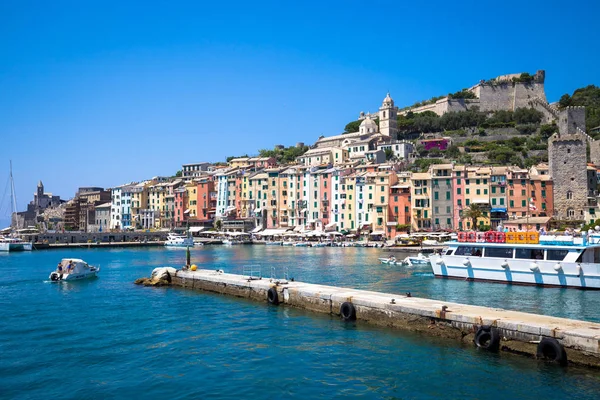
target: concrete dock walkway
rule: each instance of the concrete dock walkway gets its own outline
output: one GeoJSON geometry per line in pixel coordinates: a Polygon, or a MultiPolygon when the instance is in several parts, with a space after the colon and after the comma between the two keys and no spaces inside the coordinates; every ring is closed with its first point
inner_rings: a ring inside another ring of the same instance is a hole
{"type": "Polygon", "coordinates": [[[554,338],[565,348],[569,361],[576,364],[600,367],[600,324],[583,321],[532,314],[495,308],[489,308],[399,295],[305,283],[230,274],[212,270],[179,270],[171,280],[173,285],[225,294],[267,302],[269,297],[274,295],[273,291],[269,294],[271,287],[277,293],[276,303],[339,316],[342,303],[349,302],[354,306],[357,320],[384,326],[423,332],[436,336],[452,338],[467,342],[472,342],[479,327],[488,325],[495,328],[500,335],[500,349],[535,357],[539,341],[545,338],[554,338]]]}

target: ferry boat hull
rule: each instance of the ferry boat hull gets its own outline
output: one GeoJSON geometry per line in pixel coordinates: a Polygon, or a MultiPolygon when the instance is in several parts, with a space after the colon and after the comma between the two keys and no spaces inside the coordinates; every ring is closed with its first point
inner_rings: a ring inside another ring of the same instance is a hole
{"type": "Polygon", "coordinates": [[[527,259],[484,257],[477,255],[472,256],[456,255],[451,255],[452,245],[448,250],[442,254],[434,254],[430,256],[430,260],[434,275],[437,277],[458,279],[474,281],[483,281],[535,286],[589,289],[600,289],[600,264],[587,262],[569,262],[565,260],[527,259]]]}

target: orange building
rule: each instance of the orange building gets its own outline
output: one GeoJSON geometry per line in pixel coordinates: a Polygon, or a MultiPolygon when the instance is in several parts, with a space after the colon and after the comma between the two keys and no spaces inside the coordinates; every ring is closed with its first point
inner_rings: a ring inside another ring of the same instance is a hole
{"type": "Polygon", "coordinates": [[[387,227],[387,237],[393,239],[397,234],[410,231],[411,219],[411,191],[409,183],[400,183],[390,187],[389,205],[387,227]],[[398,225],[408,225],[405,229],[398,230],[398,225]]]}
{"type": "Polygon", "coordinates": [[[214,219],[216,211],[217,199],[217,195],[215,187],[215,182],[209,179],[202,179],[197,184],[197,210],[196,221],[204,223],[209,222],[214,219]]]}

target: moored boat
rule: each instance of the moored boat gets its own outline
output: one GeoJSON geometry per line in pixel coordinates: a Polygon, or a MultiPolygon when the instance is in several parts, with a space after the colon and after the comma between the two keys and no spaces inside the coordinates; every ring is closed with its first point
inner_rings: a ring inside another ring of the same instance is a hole
{"type": "Polygon", "coordinates": [[[594,235],[577,238],[570,236],[553,236],[549,235],[539,236],[537,232],[488,232],[483,235],[467,234],[461,232],[456,242],[448,242],[441,254],[434,254],[429,257],[435,277],[454,278],[468,280],[543,286],[588,289],[600,289],[600,236],[594,235]]]}
{"type": "Polygon", "coordinates": [[[55,271],[51,272],[49,279],[54,282],[63,281],[69,281],[87,279],[96,277],[100,269],[99,267],[90,266],[84,261],[80,259],[70,258],[65,258],[59,263],[55,271]]]}
{"type": "Polygon", "coordinates": [[[165,246],[170,247],[189,247],[187,246],[193,247],[195,244],[193,238],[190,236],[186,236],[180,235],[170,232],[167,237],[167,239],[164,244],[165,246]]]}
{"type": "Polygon", "coordinates": [[[23,239],[7,237],[2,237],[0,240],[0,251],[12,252],[19,251],[32,251],[32,243],[21,240],[23,239]]]}
{"type": "Polygon", "coordinates": [[[430,262],[429,257],[428,257],[421,253],[417,253],[419,254],[416,256],[407,256],[403,261],[403,263],[413,267],[425,266],[429,266],[430,262]]]}
{"type": "Polygon", "coordinates": [[[387,264],[392,265],[400,264],[403,263],[395,258],[397,257],[392,256],[391,257],[385,258],[378,258],[379,262],[383,264],[387,264]]]}

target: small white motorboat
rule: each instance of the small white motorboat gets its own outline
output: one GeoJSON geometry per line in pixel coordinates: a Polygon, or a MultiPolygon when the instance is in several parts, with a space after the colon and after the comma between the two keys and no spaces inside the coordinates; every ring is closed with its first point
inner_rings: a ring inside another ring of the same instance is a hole
{"type": "Polygon", "coordinates": [[[381,262],[379,263],[393,265],[400,264],[403,262],[398,260],[393,256],[390,257],[386,258],[379,258],[377,259],[381,262]]]}
{"type": "Polygon", "coordinates": [[[405,264],[412,267],[426,266],[430,266],[430,261],[428,257],[421,253],[417,253],[419,254],[416,256],[409,256],[404,259],[403,262],[405,264]]]}
{"type": "Polygon", "coordinates": [[[90,266],[84,261],[80,259],[70,258],[65,258],[59,263],[55,271],[51,272],[49,279],[54,282],[63,281],[69,281],[93,278],[96,277],[100,269],[99,267],[90,266]]]}
{"type": "Polygon", "coordinates": [[[297,242],[292,246],[297,247],[309,247],[309,243],[305,242],[297,242]]]}

